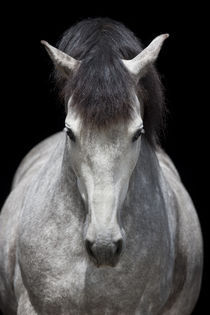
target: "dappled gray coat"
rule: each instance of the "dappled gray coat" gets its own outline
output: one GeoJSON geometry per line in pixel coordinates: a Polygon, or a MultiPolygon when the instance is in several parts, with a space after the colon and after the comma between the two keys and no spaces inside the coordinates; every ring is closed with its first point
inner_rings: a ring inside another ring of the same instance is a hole
{"type": "MultiPolygon", "coordinates": [[[[167,35],[161,35],[133,59],[123,60],[120,64],[133,80],[131,111],[130,117],[107,122],[108,127],[98,128],[85,124],[83,113],[77,108],[71,95],[68,99],[65,131],[55,134],[38,145],[27,155],[16,172],[11,192],[3,207],[0,219],[0,307],[5,315],[16,314],[20,315],[47,314],[97,314],[185,315],[190,314],[196,302],[200,288],[202,269],[202,241],[199,223],[193,204],[181,181],[176,169],[167,155],[156,145],[152,145],[144,132],[150,132],[144,126],[144,105],[136,90],[136,84],[147,72],[150,66],[154,62],[167,35]]],[[[67,77],[82,69],[82,63],[43,41],[58,70],[67,77]]],[[[93,24],[106,34],[112,28],[114,38],[114,21],[95,19],[93,24]]],[[[79,22],[85,24],[87,34],[87,22],[79,22]]]]}

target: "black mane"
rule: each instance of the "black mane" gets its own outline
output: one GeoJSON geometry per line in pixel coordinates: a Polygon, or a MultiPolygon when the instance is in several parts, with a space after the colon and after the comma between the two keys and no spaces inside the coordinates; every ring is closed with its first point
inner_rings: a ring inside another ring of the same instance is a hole
{"type": "MultiPolygon", "coordinates": [[[[131,116],[132,110],[132,90],[134,83],[130,75],[120,59],[132,59],[143,49],[139,41],[130,30],[120,23],[107,18],[95,18],[81,21],[66,31],[58,44],[59,49],[82,62],[76,74],[68,80],[63,79],[59,73],[55,71],[55,76],[60,92],[66,104],[73,91],[72,105],[76,108],[86,125],[99,128],[108,126],[121,120],[127,121],[131,116]]],[[[143,104],[144,116],[144,125],[146,132],[146,136],[151,145],[157,143],[158,137],[163,126],[165,109],[161,83],[157,72],[152,65],[150,69],[144,78],[140,80],[137,90],[139,98],[143,104]]]]}

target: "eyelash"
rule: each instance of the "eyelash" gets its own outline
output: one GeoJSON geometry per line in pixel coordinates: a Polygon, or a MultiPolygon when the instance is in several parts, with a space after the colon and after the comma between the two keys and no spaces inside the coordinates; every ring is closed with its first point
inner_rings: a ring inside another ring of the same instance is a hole
{"type": "Polygon", "coordinates": [[[73,132],[69,127],[65,127],[64,129],[71,141],[76,142],[76,138],[73,132]]]}
{"type": "Polygon", "coordinates": [[[141,129],[137,130],[132,139],[132,142],[135,142],[140,136],[141,135],[145,133],[145,131],[143,127],[141,129]]]}

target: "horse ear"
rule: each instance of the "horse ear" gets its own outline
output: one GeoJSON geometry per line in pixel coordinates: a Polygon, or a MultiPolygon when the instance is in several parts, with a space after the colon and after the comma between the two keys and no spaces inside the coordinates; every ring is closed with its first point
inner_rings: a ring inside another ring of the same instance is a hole
{"type": "Polygon", "coordinates": [[[77,60],[58,49],[52,46],[47,42],[43,40],[41,42],[45,47],[48,53],[56,68],[61,72],[64,77],[68,78],[71,73],[72,75],[72,72],[76,71],[79,66],[81,62],[82,61],[77,60]]]}
{"type": "Polygon", "coordinates": [[[122,60],[124,64],[128,70],[137,80],[137,81],[143,76],[146,74],[148,66],[156,61],[157,58],[162,46],[165,39],[169,37],[169,34],[163,34],[158,36],[142,51],[134,58],[130,60],[122,60]]]}

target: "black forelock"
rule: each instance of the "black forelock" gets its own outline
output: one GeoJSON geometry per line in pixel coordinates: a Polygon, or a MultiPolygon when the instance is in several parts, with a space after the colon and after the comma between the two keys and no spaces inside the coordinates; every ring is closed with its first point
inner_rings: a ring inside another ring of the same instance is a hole
{"type": "MultiPolygon", "coordinates": [[[[140,42],[131,31],[127,29],[124,25],[108,18],[85,19],[73,26],[65,32],[58,45],[59,49],[82,62],[77,72],[67,80],[62,77],[59,72],[55,72],[55,76],[61,95],[64,99],[66,104],[72,94],[72,104],[81,116],[84,124],[93,127],[102,128],[123,120],[125,121],[129,119],[132,113],[133,93],[134,83],[132,78],[120,59],[133,59],[142,49],[140,42]]],[[[152,65],[143,79],[141,79],[136,90],[144,109],[144,125],[146,132],[146,136],[151,144],[155,144],[158,140],[158,136],[163,126],[165,109],[161,83],[157,72],[152,65]]]]}

